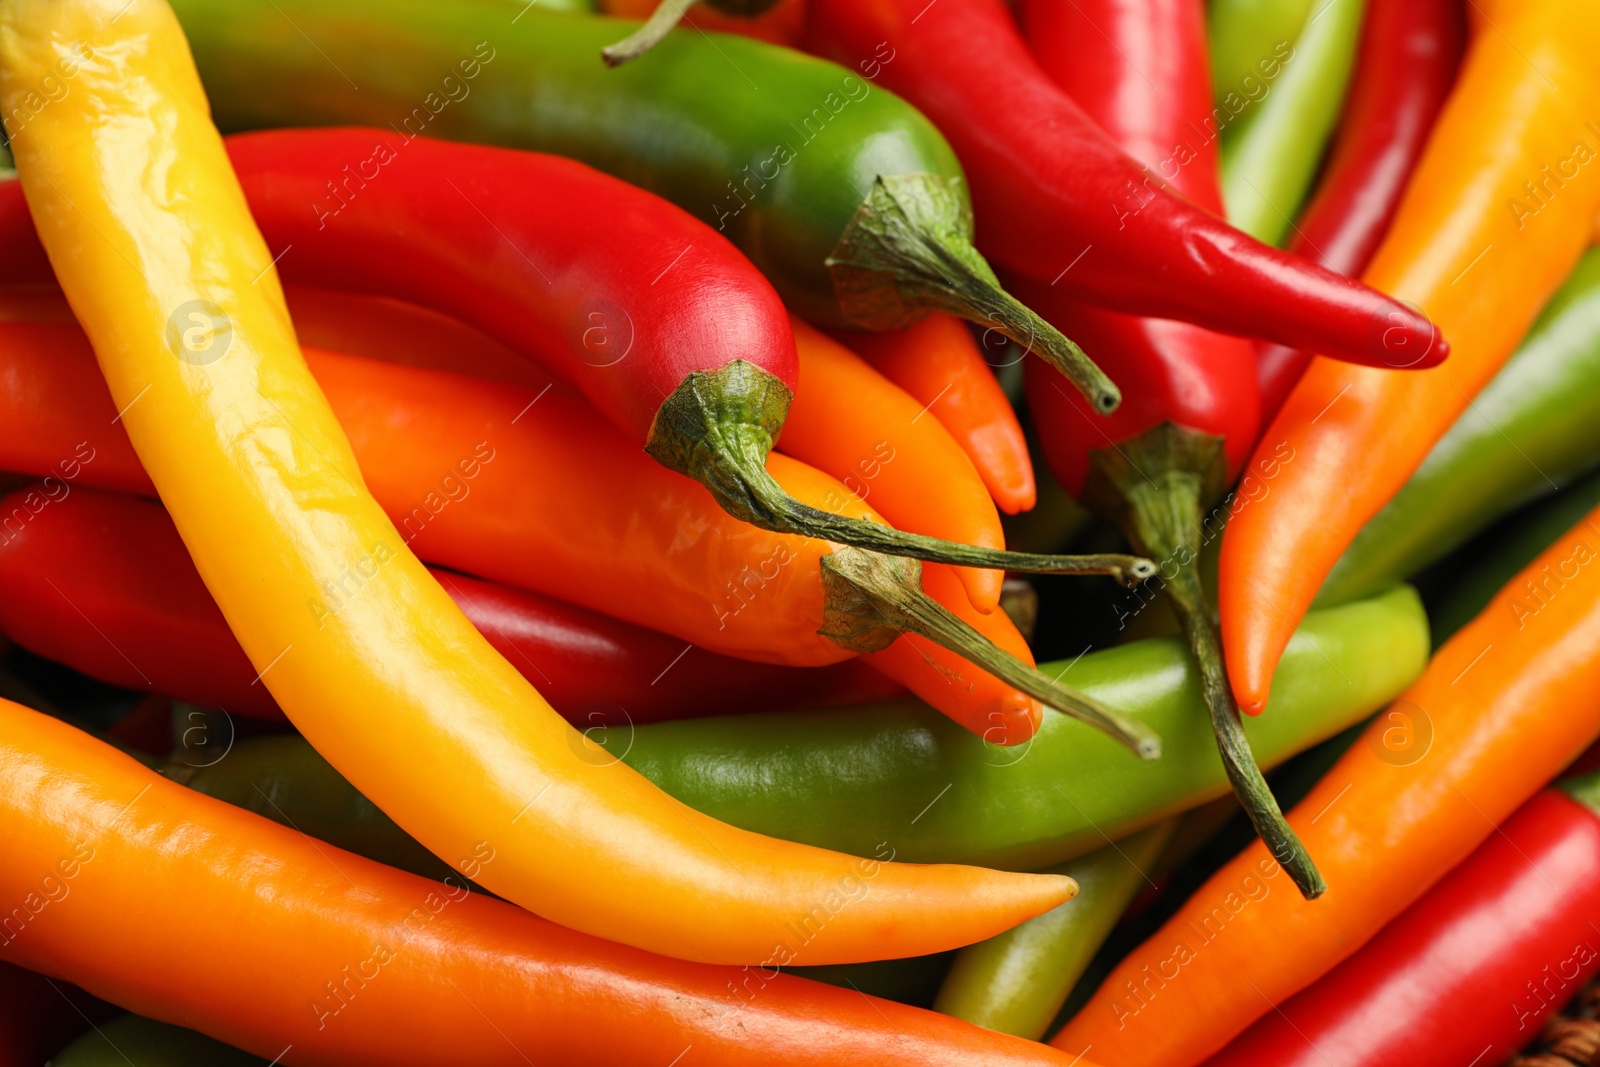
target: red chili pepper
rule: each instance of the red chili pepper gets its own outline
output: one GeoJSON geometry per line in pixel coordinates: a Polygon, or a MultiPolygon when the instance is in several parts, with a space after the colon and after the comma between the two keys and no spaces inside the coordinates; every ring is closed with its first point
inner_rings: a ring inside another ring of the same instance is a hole
{"type": "Polygon", "coordinates": [[[1600,970],[1600,935],[1594,923],[1600,907],[1600,781],[1592,776],[1534,796],[1444,879],[1341,965],[1264,1017],[1208,1062],[1207,1067],[1357,1067],[1456,1067],[1500,1064],[1540,1033],[1541,1025],[1600,970]]]}
{"type": "MultiPolygon", "coordinates": [[[[246,715],[281,719],[281,713],[228,628],[163,508],[137,497],[74,487],[48,492],[38,485],[14,491],[0,502],[0,515],[12,516],[29,496],[50,501],[26,523],[0,530],[0,631],[28,650],[106,682],[246,715]]],[[[429,570],[495,648],[580,729],[629,721],[637,723],[761,708],[815,706],[882,699],[900,690],[860,658],[821,668],[789,668],[723,656],[577,606],[438,568],[429,570]]]]}
{"type": "Polygon", "coordinates": [[[1121,150],[1067,95],[1051,84],[1023,42],[1003,0],[878,0],[817,0],[808,6],[808,48],[849,65],[887,45],[894,59],[881,63],[881,82],[922,109],[946,134],[966,168],[989,257],[1013,272],[1064,287],[1076,297],[1124,312],[1179,319],[1240,336],[1257,336],[1374,366],[1433,366],[1449,349],[1423,316],[1360,283],[1253,240],[1166,186],[1219,134],[1216,115],[1164,150],[1154,170],[1142,167],[1121,150]]]}
{"type": "MultiPolygon", "coordinates": [[[[401,136],[382,129],[273,130],[230,138],[227,148],[254,217],[286,280],[398,298],[457,317],[546,368],[574,388],[659,462],[704,484],[725,511],[763,529],[937,562],[1011,570],[1084,572],[1071,558],[1028,556],[954,543],[824,511],[792,499],[767,472],[764,462],[783,425],[796,383],[796,353],[787,311],[768,281],[730,242],[686,212],[643,190],[571,160],[543,154],[401,136]]],[[[31,285],[51,277],[16,182],[0,189],[0,241],[10,252],[0,282],[31,285]]]]}
{"type": "MultiPolygon", "coordinates": [[[[1288,250],[1331,270],[1354,277],[1364,271],[1389,228],[1407,184],[1453,81],[1463,53],[1466,33],[1463,5],[1456,0],[1368,0],[1355,72],[1338,131],[1317,190],[1296,224],[1288,250]]],[[[1312,351],[1264,342],[1257,349],[1264,418],[1274,415],[1313,356],[1312,351]]]]}
{"type": "MultiPolygon", "coordinates": [[[[1101,418],[1038,371],[1038,361],[1028,361],[1027,397],[1045,456],[1064,487],[1122,528],[1139,552],[1161,562],[1162,583],[1200,665],[1214,731],[1231,783],[1262,836],[1309,896],[1321,892],[1321,879],[1293,836],[1251,754],[1226,677],[1217,633],[1197,572],[1205,513],[1234,481],[1258,437],[1261,413],[1252,343],[1171,320],[1139,318],[1083,304],[1060,287],[1037,281],[1017,281],[1012,290],[1058,328],[1066,328],[1100,355],[1099,364],[1125,392],[1120,409],[1101,418]]],[[[1213,104],[1203,8],[1197,0],[1024,0],[1016,10],[1028,43],[1044,72],[1135,161],[1154,167],[1206,119],[1213,104]]],[[[1214,139],[1172,176],[1175,189],[1209,211],[1222,210],[1214,139]]]]}

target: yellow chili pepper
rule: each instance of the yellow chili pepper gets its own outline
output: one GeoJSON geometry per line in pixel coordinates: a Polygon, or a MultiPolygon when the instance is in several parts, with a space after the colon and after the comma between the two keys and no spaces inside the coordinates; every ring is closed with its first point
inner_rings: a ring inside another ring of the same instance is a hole
{"type": "Polygon", "coordinates": [[[207,107],[184,37],[164,0],[9,0],[0,6],[0,98],[29,206],[67,298],[90,338],[130,437],[209,588],[269,691],[313,746],[406,830],[451,864],[471,863],[491,847],[496,858],[474,877],[488,889],[569,927],[681,958],[722,963],[825,963],[921,954],[985,938],[1070,897],[1072,880],[949,866],[892,865],[892,841],[869,860],[768,839],[693,813],[570,728],[480,636],[410,552],[366,489],[343,434],[301,358],[269,250],[254,226],[207,107]]]}

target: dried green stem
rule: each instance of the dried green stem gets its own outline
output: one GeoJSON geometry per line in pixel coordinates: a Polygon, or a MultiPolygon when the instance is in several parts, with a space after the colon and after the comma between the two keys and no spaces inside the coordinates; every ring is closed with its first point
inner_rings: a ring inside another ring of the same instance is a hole
{"type": "Polygon", "coordinates": [[[855,652],[880,651],[903,633],[914,633],[931,640],[1045,704],[1100,729],[1145,760],[1160,756],[1160,738],[1147,726],[1052,679],[1009,655],[922,591],[920,564],[912,560],[842,546],[821,560],[825,599],[822,635],[855,652]]]}
{"type": "Polygon", "coordinates": [[[955,565],[1030,573],[1075,575],[1108,574],[1130,587],[1156,574],[1153,562],[1126,554],[1064,555],[1017,553],[979,547],[903,531],[878,523],[839,515],[795,500],[766,472],[766,459],[792,398],[782,381],[744,361],[734,361],[714,371],[693,372],[659,409],[646,450],[661,463],[706,485],[724,511],[762,529],[817,538],[881,553],[955,565]]]}
{"type": "Polygon", "coordinates": [[[1092,473],[1084,495],[1090,504],[1118,521],[1137,550],[1164,561],[1162,584],[1196,661],[1219,753],[1234,792],[1261,838],[1307,899],[1316,899],[1327,887],[1309,854],[1288,823],[1254,759],[1226,673],[1219,635],[1197,573],[1203,500],[1213,499],[1226,475],[1221,438],[1185,430],[1168,422],[1121,446],[1092,453],[1092,473]]]}
{"type": "Polygon", "coordinates": [[[601,57],[608,67],[614,68],[637,59],[653,48],[676,26],[697,0],[661,0],[648,19],[624,39],[601,50],[601,57]]]}
{"type": "Polygon", "coordinates": [[[872,331],[900,328],[935,310],[945,311],[1001,333],[1059,369],[1098,411],[1109,413],[1120,404],[1121,392],[1076,344],[1009,294],[973,244],[971,208],[957,181],[931,174],[879,175],[827,261],[842,311],[853,324],[872,331]]]}

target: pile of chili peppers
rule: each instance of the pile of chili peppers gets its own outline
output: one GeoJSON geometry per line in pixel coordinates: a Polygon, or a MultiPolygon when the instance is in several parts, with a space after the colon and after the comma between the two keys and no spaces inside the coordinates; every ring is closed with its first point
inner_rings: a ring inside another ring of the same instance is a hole
{"type": "Polygon", "coordinates": [[[1591,1061],[1600,951],[1600,251],[1600,9],[1585,0],[704,0],[386,0],[0,0],[0,637],[0,1066],[143,1064],[1042,1065],[1491,1065],[1591,1061]]]}

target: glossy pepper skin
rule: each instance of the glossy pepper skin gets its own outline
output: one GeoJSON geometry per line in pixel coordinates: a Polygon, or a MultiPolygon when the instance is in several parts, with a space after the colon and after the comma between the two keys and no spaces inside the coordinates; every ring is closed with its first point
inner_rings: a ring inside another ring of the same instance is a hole
{"type": "Polygon", "coordinates": [[[1588,470],[1600,460],[1600,445],[1592,431],[1600,417],[1600,251],[1590,250],[1541,313],[1515,353],[1436,444],[1402,488],[1355,536],[1318,591],[1318,602],[1326,604],[1358,597],[1414,574],[1444,556],[1500,516],[1588,470]]]}
{"type": "Polygon", "coordinates": [[[936,313],[900,330],[838,332],[835,336],[879,371],[913,396],[957,439],[978,471],[1002,512],[1012,515],[1031,510],[1037,500],[1037,486],[1027,443],[1017,415],[969,329],[962,321],[945,313],[936,313]]]}
{"type": "Polygon", "coordinates": [[[1313,0],[1212,0],[1207,6],[1207,28],[1214,97],[1219,107],[1231,108],[1230,95],[1239,100],[1248,99],[1255,86],[1264,82],[1271,71],[1274,78],[1281,68],[1275,61],[1291,53],[1313,6],[1313,0]],[[1262,61],[1270,61],[1263,70],[1262,61]]]}
{"type": "MultiPolygon", "coordinates": [[[[1453,0],[1368,0],[1355,72],[1322,175],[1305,209],[1295,221],[1287,250],[1340,273],[1356,276],[1364,271],[1390,226],[1406,186],[1451,87],[1461,58],[1465,35],[1463,5],[1453,0]]],[[[1268,418],[1277,411],[1315,353],[1261,342],[1258,357],[1263,409],[1268,418]]],[[[1213,4],[1215,18],[1223,5],[1213,4]]]]}
{"type": "MultiPolygon", "coordinates": [[[[867,60],[886,45],[896,58],[881,65],[880,83],[910,100],[945,132],[969,172],[985,250],[1008,272],[1059,286],[1082,300],[1127,313],[1179,319],[1222,332],[1269,338],[1365,364],[1427,366],[1444,358],[1449,348],[1421,315],[1362,285],[1256,242],[1164,186],[1195,150],[1192,142],[1165,147],[1161,165],[1149,172],[1127,156],[1062,92],[1052,85],[1032,59],[1003,0],[944,0],[930,8],[916,0],[862,4],[849,0],[812,0],[808,8],[807,48],[848,65],[867,60]],[[1396,326],[1388,336],[1373,324],[1396,326]]],[[[1216,131],[1201,129],[1194,138],[1203,141],[1216,131]]]]}
{"type": "Polygon", "coordinates": [[[1520,337],[1578,260],[1600,205],[1600,170],[1576,162],[1600,152],[1600,137],[1585,124],[1585,115],[1600,108],[1600,77],[1588,56],[1600,42],[1600,7],[1574,0],[1529,0],[1495,33],[1476,38],[1393,224],[1365,277],[1375,285],[1422,306],[1457,345],[1452,359],[1437,369],[1400,374],[1319,359],[1309,367],[1264,435],[1258,454],[1285,442],[1295,453],[1262,501],[1235,516],[1222,540],[1218,597],[1228,671],[1241,707],[1252,713],[1262,710],[1280,645],[1360,528],[1390,500],[1510,355],[1520,337]],[[1535,180],[1546,182],[1555,195],[1528,199],[1535,180]]]}
{"type": "MultiPolygon", "coordinates": [[[[1041,313],[1094,339],[1110,372],[1130,389],[1130,400],[1104,420],[1082,407],[1040,375],[1029,373],[1027,391],[1040,442],[1059,480],[1093,510],[1116,523],[1141,554],[1160,561],[1161,587],[1202,670],[1208,712],[1231,780],[1253,823],[1308,896],[1323,891],[1312,859],[1298,846],[1250,751],[1225,672],[1216,626],[1198,571],[1208,512],[1223,495],[1255,445],[1261,419],[1252,344],[1171,320],[1141,319],[1075,303],[1056,286],[1030,281],[1020,286],[1041,313]]],[[[1025,36],[1042,69],[1135,161],[1152,168],[1198,129],[1211,108],[1202,6],[1194,0],[1081,0],[1072,4],[1024,3],[1017,12],[1025,36]]],[[[1173,187],[1207,210],[1220,209],[1216,156],[1209,143],[1173,178],[1173,187]]]]}
{"type": "Polygon", "coordinates": [[[1229,222],[1267,244],[1280,245],[1292,230],[1304,200],[1320,168],[1329,139],[1340,117],[1354,64],[1368,0],[1318,0],[1294,42],[1294,54],[1256,102],[1223,132],[1221,153],[1223,193],[1229,222]]]}
{"type": "Polygon", "coordinates": [[[182,0],[176,4],[220,125],[226,129],[360,123],[434,137],[550,152],[578,159],[673,201],[733,241],[775,285],[790,309],[821,326],[884,329],[908,324],[931,310],[945,310],[996,328],[1056,363],[1110,409],[1118,397],[1081,351],[1004,292],[974,246],[965,174],[946,140],[928,119],[874,82],[894,53],[888,46],[846,70],[759,42],[693,32],[673,35],[653,52],[651,65],[609,71],[594,57],[627,28],[616,20],[522,10],[510,24],[499,0],[462,0],[445,5],[418,0],[182,0]]]}
{"type": "MultiPolygon", "coordinates": [[[[1153,764],[1128,760],[1080,725],[1050,710],[1032,743],[1009,749],[990,746],[910,701],[870,709],[829,709],[653,724],[634,730],[626,761],[691,807],[766,833],[865,854],[887,840],[900,859],[915,862],[957,860],[1032,871],[1082,855],[1105,843],[1226,793],[1228,786],[1205,716],[1196,672],[1180,641],[1153,639],[1087,654],[1073,664],[1046,664],[1043,668],[1123,708],[1163,733],[1164,756],[1153,764]]],[[[1426,664],[1427,623],[1415,594],[1403,586],[1374,599],[1311,615],[1293,647],[1277,696],[1286,715],[1252,720],[1245,725],[1260,760],[1268,767],[1364,718],[1405,689],[1426,664]]]]}
{"type": "Polygon", "coordinates": [[[40,901],[21,931],[8,930],[1,954],[73,982],[140,1015],[183,1025],[279,1063],[320,1067],[571,1064],[577,1067],[659,1067],[690,1046],[703,1064],[954,1065],[978,1062],[1066,1066],[1061,1054],[927,1012],[762,969],[688,964],[573,931],[466,888],[465,878],[482,882],[506,859],[505,832],[488,829],[448,882],[419,878],[315,841],[292,829],[184,788],[61,722],[6,702],[0,704],[0,814],[11,860],[0,874],[4,899],[40,901]],[[205,951],[186,949],[196,913],[229,917],[207,929],[205,951]]]}
{"type": "MultiPolygon", "coordinates": [[[[59,478],[17,489],[0,500],[0,528],[0,631],[28,650],[111,684],[157,692],[186,702],[250,716],[281,720],[282,713],[233,637],[162,507],[135,497],[67,485],[59,478]]],[[[773,705],[815,706],[890,697],[898,687],[858,659],[816,670],[786,669],[710,653],[661,633],[630,625],[584,608],[455,572],[430,567],[431,573],[485,638],[579,730],[606,723],[651,721],[697,714],[725,714],[773,705]]],[[[451,488],[470,484],[456,476],[451,488]]]]}
{"type": "Polygon", "coordinates": [[[1052,869],[1070,875],[1080,884],[1080,897],[993,938],[959,950],[934,1004],[936,1010],[993,1030],[1033,1040],[1041,1040],[1093,958],[1135,897],[1153,884],[1148,873],[1172,835],[1176,820],[1166,820],[1052,869]]]}
{"type": "MultiPolygon", "coordinates": [[[[728,512],[762,528],[923,558],[1052,569],[1071,564],[1003,555],[1003,546],[947,543],[814,508],[783,493],[763,464],[785,421],[796,381],[795,350],[786,312],[769,284],[735,248],[686,213],[633,186],[561,157],[403,136],[387,129],[278,130],[233,138],[228,147],[255,220],[286,271],[299,282],[407,300],[460,319],[546,367],[664,465],[705,485],[728,512]],[[584,212],[550,212],[548,203],[586,204],[584,212]]],[[[19,189],[10,183],[0,213],[18,249],[5,275],[16,280],[48,276],[36,241],[30,241],[19,189]]]]}
{"type": "Polygon", "coordinates": [[[1594,808],[1596,783],[1591,777],[1541,792],[1524,804],[1478,849],[1341,965],[1267,1015],[1206,1064],[1210,1067],[1308,1067],[1333,1062],[1345,1067],[1454,1067],[1473,1062],[1502,1063],[1539,1034],[1543,1023],[1600,970],[1592,921],[1600,909],[1600,815],[1594,808]]]}
{"type": "MultiPolygon", "coordinates": [[[[312,351],[309,362],[352,445],[364,478],[408,546],[430,562],[591,608],[729,655],[792,666],[822,666],[851,658],[853,651],[821,633],[841,597],[823,582],[824,558],[838,550],[828,542],[762,531],[720,510],[699,486],[660,467],[596,417],[592,407],[560,390],[520,389],[461,376],[312,351]],[[471,486],[464,496],[444,480],[457,474],[471,486]]],[[[0,468],[81,479],[84,485],[152,495],[154,488],[125,436],[75,323],[0,323],[0,363],[8,368],[0,378],[0,468]],[[62,470],[86,443],[95,460],[62,470]]],[[[922,582],[927,594],[978,635],[953,648],[907,633],[870,652],[873,665],[975,731],[1007,744],[1027,740],[1040,721],[1037,701],[969,663],[967,656],[995,665],[996,649],[1025,668],[1033,662],[1026,643],[1003,611],[983,614],[972,607],[953,574],[930,568],[922,582]]],[[[799,499],[869,520],[876,514],[834,478],[775,452],[768,463],[777,481],[799,499]]],[[[1056,706],[1105,720],[1106,713],[1039,675],[1027,674],[1016,681],[1056,706]]],[[[335,583],[336,607],[353,594],[335,583]]]]}
{"type": "Polygon", "coordinates": [[[1421,678],[1358,739],[1288,816],[1328,879],[1330,892],[1313,904],[1283,889],[1275,864],[1259,844],[1250,845],[1195,892],[1163,927],[1126,957],[1052,1043],[1074,1054],[1092,1043],[1099,1057],[1130,1066],[1190,1067],[1216,1052],[1260,1018],[1348,958],[1474,850],[1600,734],[1600,570],[1592,566],[1600,543],[1593,511],[1511,582],[1480,615],[1436,652],[1421,678]],[[1539,580],[1544,566],[1563,575],[1564,587],[1534,614],[1524,610],[1523,578],[1539,580]]]}
{"type": "MultiPolygon", "coordinates": [[[[641,778],[586,761],[587,745],[481,637],[417,560],[366,488],[349,444],[301,357],[266,244],[255,230],[173,12],[161,1],[19,0],[0,8],[0,101],[7,115],[64,59],[76,64],[75,91],[10,131],[20,179],[61,286],[92,343],[127,433],[230,627],[292,723],[395,821],[448,863],[471,857],[487,826],[496,826],[497,862],[481,875],[485,887],[572,928],[705,961],[750,962],[766,958],[784,921],[858,864],[848,856],[800,849],[692,816],[641,778]],[[367,718],[372,707],[385,707],[390,728],[375,735],[367,718]],[[697,920],[702,908],[720,898],[715,929],[697,920]],[[645,913],[635,907],[642,891],[658,904],[645,913]]],[[[821,963],[929,951],[986,936],[1057,904],[1072,890],[1066,880],[1003,878],[973,869],[883,868],[870,899],[836,917],[808,948],[821,963]]]]}

